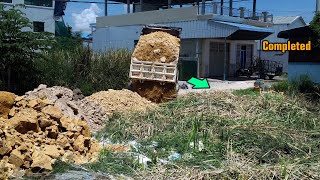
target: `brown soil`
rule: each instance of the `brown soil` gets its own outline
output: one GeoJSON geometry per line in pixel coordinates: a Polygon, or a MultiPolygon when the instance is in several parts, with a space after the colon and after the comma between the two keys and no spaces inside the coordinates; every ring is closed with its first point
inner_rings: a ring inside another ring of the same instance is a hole
{"type": "Polygon", "coordinates": [[[152,103],[138,94],[128,90],[123,89],[125,90],[112,90],[97,92],[90,96],[85,98],[85,100],[93,102],[100,105],[103,110],[107,115],[111,115],[116,112],[124,113],[135,112],[140,112],[138,111],[144,112],[151,108],[157,107],[156,106],[156,105],[152,103]]]}
{"type": "Polygon", "coordinates": [[[141,36],[132,56],[137,59],[141,61],[146,61],[157,62],[168,63],[176,61],[179,56],[180,43],[180,39],[165,32],[154,32],[149,34],[141,36]]]}
{"type": "Polygon", "coordinates": [[[132,81],[131,86],[131,90],[137,92],[140,96],[144,97],[149,100],[156,103],[166,102],[170,100],[175,99],[177,96],[176,84],[174,83],[165,83],[163,84],[159,82],[149,81],[140,82],[138,81],[132,81]]]}

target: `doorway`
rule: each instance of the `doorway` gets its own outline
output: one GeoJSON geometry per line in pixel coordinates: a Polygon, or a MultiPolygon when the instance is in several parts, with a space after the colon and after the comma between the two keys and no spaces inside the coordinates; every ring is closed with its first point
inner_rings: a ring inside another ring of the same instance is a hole
{"type": "MultiPolygon", "coordinates": [[[[224,54],[225,46],[224,42],[212,42],[210,43],[209,65],[209,76],[212,77],[222,77],[224,73],[224,54]]],[[[227,68],[227,72],[226,72],[228,75],[229,69],[230,45],[231,44],[227,43],[227,63],[226,61],[227,68]]]]}

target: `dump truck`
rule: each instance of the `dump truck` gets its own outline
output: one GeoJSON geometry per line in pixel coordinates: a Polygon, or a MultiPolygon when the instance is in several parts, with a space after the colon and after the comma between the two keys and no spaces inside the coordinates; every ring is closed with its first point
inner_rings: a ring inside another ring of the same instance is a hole
{"type": "Polygon", "coordinates": [[[156,103],[163,102],[176,98],[179,89],[178,82],[178,68],[180,48],[180,40],[181,28],[161,26],[149,25],[143,27],[141,35],[132,55],[129,75],[130,81],[130,90],[137,92],[141,96],[146,98],[151,101],[156,103]]]}

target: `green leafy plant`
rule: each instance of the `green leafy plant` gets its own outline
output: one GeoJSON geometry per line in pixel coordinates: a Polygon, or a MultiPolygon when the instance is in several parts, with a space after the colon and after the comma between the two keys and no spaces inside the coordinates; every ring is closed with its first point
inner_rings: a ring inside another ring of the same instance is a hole
{"type": "Polygon", "coordinates": [[[4,85],[4,89],[9,91],[13,91],[19,93],[24,91],[33,87],[36,81],[36,72],[34,62],[41,54],[40,52],[46,50],[50,48],[54,42],[53,34],[42,32],[44,33],[36,33],[29,31],[24,31],[28,29],[32,31],[32,26],[29,20],[21,10],[22,6],[14,6],[8,9],[0,8],[0,78],[4,85]]]}

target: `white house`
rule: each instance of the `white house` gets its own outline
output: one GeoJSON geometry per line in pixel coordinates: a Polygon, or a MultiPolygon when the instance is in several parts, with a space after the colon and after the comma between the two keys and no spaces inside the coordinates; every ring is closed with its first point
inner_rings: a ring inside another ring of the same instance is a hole
{"type": "MultiPolygon", "coordinates": [[[[216,3],[202,1],[202,4],[187,7],[183,7],[185,3],[196,3],[200,1],[183,0],[179,1],[168,1],[167,5],[165,0],[160,2],[148,1],[134,1],[132,14],[128,5],[128,14],[109,16],[97,17],[96,28],[93,34],[93,49],[96,51],[104,51],[110,48],[124,48],[133,49],[139,38],[142,29],[144,25],[155,24],[182,28],[181,38],[180,71],[181,79],[187,79],[192,76],[205,77],[221,77],[234,76],[237,69],[241,66],[249,66],[253,58],[257,56],[257,44],[255,40],[261,40],[273,33],[271,21],[273,18],[266,13],[260,14],[247,11],[243,8],[236,9],[221,7],[216,3]],[[172,5],[176,7],[180,4],[180,8],[171,8],[172,5]]],[[[126,2],[122,0],[117,0],[120,2],[126,2]]]]}
{"type": "MultiPolygon", "coordinates": [[[[4,5],[4,8],[7,9],[15,5],[24,5],[24,7],[19,7],[20,10],[25,13],[27,18],[33,23],[33,28],[32,30],[35,32],[46,32],[55,33],[56,20],[57,21],[61,20],[62,15],[64,15],[63,11],[64,11],[66,4],[67,3],[62,1],[44,0],[0,0],[0,4],[4,5]]],[[[31,29],[23,29],[26,31],[30,31],[31,29]]]]}
{"type": "MultiPolygon", "coordinates": [[[[273,34],[262,40],[266,40],[272,43],[285,43],[288,41],[287,39],[279,38],[277,36],[279,32],[301,27],[306,26],[305,22],[301,16],[274,16],[273,19],[273,25],[272,29],[274,30],[274,34],[273,34]]],[[[261,54],[261,58],[266,60],[270,60],[279,62],[283,64],[283,71],[287,73],[288,71],[288,63],[289,53],[287,52],[283,53],[280,51],[262,51],[261,54]]]]}

